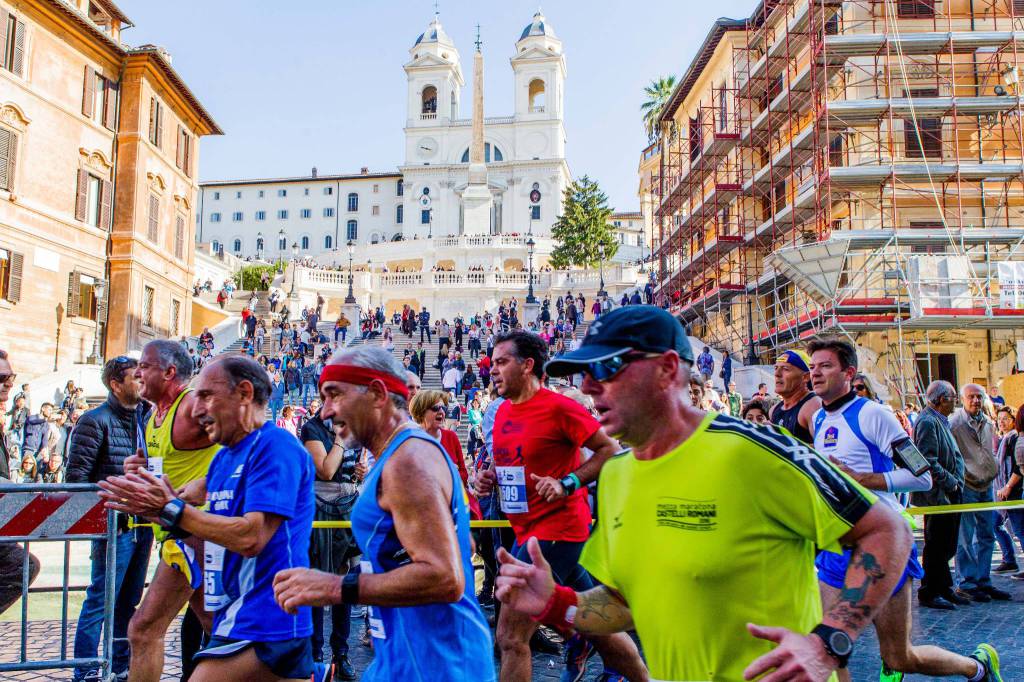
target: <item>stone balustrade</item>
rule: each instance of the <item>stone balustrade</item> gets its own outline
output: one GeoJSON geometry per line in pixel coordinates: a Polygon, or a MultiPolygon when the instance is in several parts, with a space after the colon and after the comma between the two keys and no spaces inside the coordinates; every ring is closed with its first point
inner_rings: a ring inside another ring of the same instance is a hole
{"type": "MultiPolygon", "coordinates": [[[[378,292],[402,290],[475,289],[505,290],[517,293],[527,291],[529,284],[529,272],[491,271],[450,271],[392,272],[375,272],[357,271],[353,273],[353,290],[361,292],[378,292]]],[[[599,285],[601,275],[599,271],[567,270],[534,273],[534,287],[536,292],[555,291],[578,289],[596,289],[599,285]]],[[[297,285],[302,288],[326,292],[335,291],[346,291],[349,283],[349,272],[342,270],[325,270],[300,268],[298,272],[297,285]]],[[[604,278],[606,287],[622,288],[635,286],[643,281],[644,275],[634,266],[610,265],[604,269],[604,278]]]]}

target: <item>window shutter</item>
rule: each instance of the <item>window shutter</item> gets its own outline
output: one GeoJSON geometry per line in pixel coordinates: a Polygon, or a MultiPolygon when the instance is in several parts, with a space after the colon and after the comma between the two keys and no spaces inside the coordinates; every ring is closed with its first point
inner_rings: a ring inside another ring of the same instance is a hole
{"type": "Polygon", "coordinates": [[[0,6],[0,68],[7,68],[6,59],[8,51],[8,28],[10,21],[10,13],[5,9],[0,6]]]}
{"type": "Polygon", "coordinates": [[[14,18],[14,44],[12,58],[12,63],[9,69],[18,76],[23,76],[24,66],[25,40],[25,23],[14,18]]]}
{"type": "Polygon", "coordinates": [[[192,178],[192,155],[193,157],[192,148],[193,138],[183,129],[183,136],[185,144],[185,149],[183,169],[187,177],[192,178]]]}
{"type": "Polygon", "coordinates": [[[87,217],[87,204],[88,182],[89,176],[85,170],[80,169],[78,173],[76,202],[75,207],[75,218],[81,221],[85,221],[87,217]]]}
{"type": "Polygon", "coordinates": [[[82,109],[82,114],[87,117],[92,117],[94,113],[95,87],[95,71],[89,65],[85,66],[84,79],[82,109]]]}
{"type": "Polygon", "coordinates": [[[104,102],[103,125],[110,130],[114,130],[116,123],[116,108],[118,99],[117,95],[119,90],[118,86],[114,81],[105,80],[106,90],[106,94],[104,102]]]}
{"type": "Polygon", "coordinates": [[[11,252],[11,257],[8,292],[7,300],[12,303],[16,303],[20,301],[23,274],[24,260],[24,255],[20,253],[11,252]]]}
{"type": "Polygon", "coordinates": [[[77,270],[71,272],[69,276],[68,295],[68,301],[66,315],[68,317],[77,317],[80,313],[80,274],[77,270]]]}
{"type": "Polygon", "coordinates": [[[179,259],[183,259],[184,255],[185,225],[185,218],[181,216],[177,216],[175,230],[175,240],[174,249],[175,257],[179,259]]]}
{"type": "Polygon", "coordinates": [[[158,239],[159,202],[159,198],[155,195],[150,195],[150,201],[148,221],[148,239],[155,243],[158,239]]]}
{"type": "Polygon", "coordinates": [[[99,225],[101,229],[109,230],[111,226],[112,188],[112,183],[108,181],[101,181],[100,198],[100,220],[99,225]]]}
{"type": "Polygon", "coordinates": [[[158,148],[162,148],[162,132],[163,112],[163,108],[159,101],[158,102],[154,97],[156,114],[156,124],[155,141],[154,143],[158,148]]]}
{"type": "Polygon", "coordinates": [[[183,136],[183,130],[180,124],[177,128],[176,159],[176,166],[179,170],[183,168],[184,153],[183,136]]]}
{"type": "Polygon", "coordinates": [[[155,97],[151,97],[149,117],[149,123],[148,138],[151,143],[156,144],[156,101],[155,97]]]}
{"type": "Polygon", "coordinates": [[[17,145],[18,134],[4,128],[0,128],[0,189],[9,190],[12,188],[13,184],[17,145]]]}

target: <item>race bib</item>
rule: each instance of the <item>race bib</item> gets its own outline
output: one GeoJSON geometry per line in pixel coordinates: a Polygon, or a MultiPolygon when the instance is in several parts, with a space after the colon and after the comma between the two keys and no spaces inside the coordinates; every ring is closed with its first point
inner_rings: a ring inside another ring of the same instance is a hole
{"type": "Polygon", "coordinates": [[[222,609],[230,603],[230,599],[224,590],[223,579],[223,572],[225,548],[206,540],[204,544],[204,604],[207,611],[216,611],[222,609]]]}
{"type": "MultiPolygon", "coordinates": [[[[372,606],[367,606],[367,615],[370,635],[374,638],[379,639],[386,639],[386,634],[383,622],[377,609],[372,606]]],[[[373,570],[371,562],[363,560],[360,563],[361,572],[365,574],[372,574],[373,570]]]]}
{"type": "Polygon", "coordinates": [[[153,476],[160,477],[163,475],[163,457],[151,457],[153,456],[147,458],[146,468],[153,476]]]}
{"type": "Polygon", "coordinates": [[[500,509],[507,514],[520,514],[529,512],[526,483],[525,470],[524,466],[496,466],[497,479],[500,493],[500,509]]]}

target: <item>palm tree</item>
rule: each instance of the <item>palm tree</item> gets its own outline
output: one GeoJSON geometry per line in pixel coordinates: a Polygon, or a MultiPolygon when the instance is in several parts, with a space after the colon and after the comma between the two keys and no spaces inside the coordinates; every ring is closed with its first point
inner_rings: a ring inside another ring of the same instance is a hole
{"type": "Polygon", "coordinates": [[[643,89],[647,98],[640,107],[643,114],[643,120],[650,142],[654,140],[656,136],[658,120],[666,103],[674,90],[676,79],[674,75],[661,77],[656,80],[652,80],[650,84],[643,89]]]}

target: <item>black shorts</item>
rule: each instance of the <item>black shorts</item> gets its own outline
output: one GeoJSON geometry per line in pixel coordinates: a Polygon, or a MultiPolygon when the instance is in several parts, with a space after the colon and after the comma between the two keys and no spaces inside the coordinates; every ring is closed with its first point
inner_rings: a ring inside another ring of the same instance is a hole
{"type": "MultiPolygon", "coordinates": [[[[591,576],[579,563],[579,559],[586,542],[575,542],[538,540],[544,559],[550,564],[555,582],[578,592],[592,589],[596,584],[591,576]]],[[[513,547],[511,554],[520,560],[532,564],[526,545],[517,543],[513,547]]]]}
{"type": "Polygon", "coordinates": [[[283,678],[310,678],[314,673],[311,639],[308,637],[269,642],[257,642],[246,640],[236,640],[214,635],[203,649],[195,654],[194,659],[198,664],[203,658],[229,658],[238,654],[251,647],[259,660],[263,663],[276,675],[283,678]]]}

